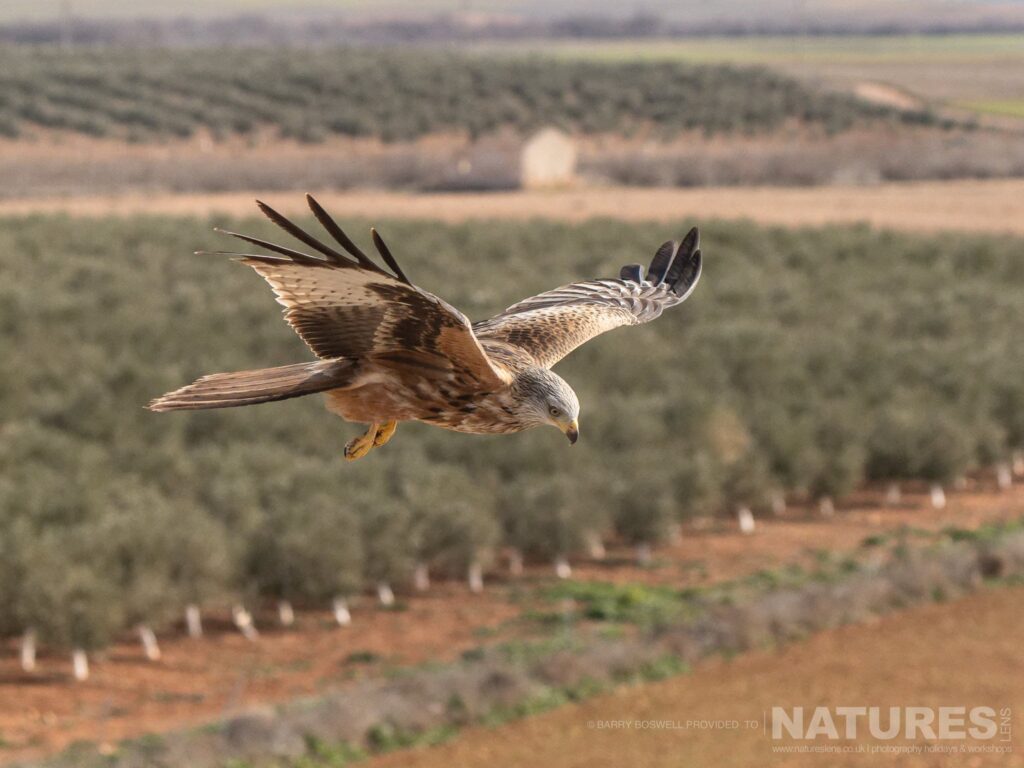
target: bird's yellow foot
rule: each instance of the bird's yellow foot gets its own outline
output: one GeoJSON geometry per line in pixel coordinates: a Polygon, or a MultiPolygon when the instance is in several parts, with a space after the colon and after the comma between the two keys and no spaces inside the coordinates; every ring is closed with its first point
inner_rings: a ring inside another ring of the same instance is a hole
{"type": "Polygon", "coordinates": [[[375,446],[376,437],[380,428],[379,424],[371,424],[366,433],[349,441],[346,445],[344,451],[344,456],[346,460],[352,461],[361,458],[370,452],[375,446]]]}
{"type": "Polygon", "coordinates": [[[373,447],[380,447],[386,444],[391,439],[397,428],[397,421],[389,421],[379,426],[373,442],[373,447]]]}

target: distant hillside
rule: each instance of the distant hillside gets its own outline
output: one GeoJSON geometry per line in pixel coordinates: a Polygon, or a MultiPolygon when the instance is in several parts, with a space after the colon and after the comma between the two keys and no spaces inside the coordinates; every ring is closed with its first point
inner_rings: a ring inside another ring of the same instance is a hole
{"type": "Polygon", "coordinates": [[[475,136],[503,129],[526,131],[551,123],[579,133],[631,133],[648,130],[667,137],[688,129],[708,133],[767,133],[791,122],[835,133],[866,122],[891,121],[925,124],[937,121],[928,111],[897,111],[835,93],[820,93],[792,79],[763,69],[696,65],[673,62],[615,63],[559,61],[534,58],[489,58],[438,53],[331,49],[314,51],[274,50],[231,50],[73,49],[0,47],[0,134],[14,137],[42,128],[144,141],[166,137],[186,137],[203,127],[217,136],[248,133],[267,126],[301,141],[318,141],[331,135],[374,136],[391,142],[443,131],[463,131],[475,136]]]}

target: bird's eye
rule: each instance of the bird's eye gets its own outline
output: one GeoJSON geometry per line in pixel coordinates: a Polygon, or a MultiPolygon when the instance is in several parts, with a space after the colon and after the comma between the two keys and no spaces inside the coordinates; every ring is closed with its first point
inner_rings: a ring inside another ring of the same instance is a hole
{"type": "Polygon", "coordinates": [[[551,416],[556,417],[560,415],[560,411],[557,407],[553,406],[549,407],[549,412],[551,416]]]}

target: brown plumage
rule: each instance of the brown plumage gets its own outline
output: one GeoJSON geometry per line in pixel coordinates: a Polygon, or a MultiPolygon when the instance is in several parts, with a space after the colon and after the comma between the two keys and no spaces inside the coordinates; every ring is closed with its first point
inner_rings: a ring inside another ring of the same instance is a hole
{"type": "Polygon", "coordinates": [[[367,434],[349,443],[345,455],[354,459],[389,440],[398,421],[416,420],[467,433],[509,433],[548,423],[559,428],[575,443],[579,405],[574,391],[549,369],[580,344],[614,327],[646,323],[687,298],[699,280],[701,263],[697,229],[692,229],[681,243],[669,242],[659,247],[646,277],[640,264],[623,267],[619,278],[577,282],[525,299],[486,321],[473,324],[455,307],[410,282],[375,229],[372,239],[390,273],[356,246],[315,200],[306,195],[311,211],[343,251],[314,237],[260,201],[257,205],[271,220],[320,255],[316,256],[245,235],[227,232],[272,254],[225,253],[252,267],[272,286],[287,321],[320,360],[260,370],[210,375],[152,401],[151,411],[216,408],[253,404],[324,392],[329,410],[350,421],[370,423],[367,434]]]}

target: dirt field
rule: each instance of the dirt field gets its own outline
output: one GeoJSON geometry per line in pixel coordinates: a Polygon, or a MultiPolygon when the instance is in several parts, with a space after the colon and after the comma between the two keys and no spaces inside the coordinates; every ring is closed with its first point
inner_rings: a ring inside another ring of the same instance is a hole
{"type": "MultiPolygon", "coordinates": [[[[238,636],[224,616],[207,617],[207,636],[198,642],[185,638],[180,628],[160,636],[164,659],[157,663],[146,662],[137,643],[130,637],[93,661],[93,677],[83,685],[71,682],[69,659],[42,655],[38,673],[25,675],[17,664],[17,647],[12,643],[0,651],[0,762],[49,753],[80,739],[112,744],[127,737],[200,723],[261,703],[282,701],[344,684],[352,675],[375,674],[395,665],[456,658],[464,650],[484,643],[522,635],[534,626],[515,621],[525,606],[512,600],[511,582],[494,580],[484,595],[472,595],[460,584],[440,584],[427,595],[407,598],[404,611],[380,611],[369,600],[355,607],[353,625],[343,630],[333,625],[327,612],[301,612],[293,630],[275,629],[272,613],[257,617],[264,634],[253,644],[238,636]]],[[[922,493],[905,495],[905,506],[893,509],[879,507],[880,493],[861,493],[852,505],[827,521],[805,509],[793,508],[781,519],[761,521],[754,536],[741,536],[730,523],[701,530],[688,529],[678,544],[655,551],[654,567],[642,569],[631,564],[629,550],[612,547],[606,560],[574,563],[574,578],[659,583],[683,586],[713,583],[788,563],[812,563],[817,551],[850,552],[868,536],[908,526],[916,530],[937,530],[948,525],[973,528],[987,521],[1014,519],[1024,514],[1024,484],[1002,494],[985,490],[991,483],[982,481],[982,488],[950,495],[949,506],[941,512],[930,509],[922,493]]],[[[522,584],[533,587],[553,580],[550,567],[530,567],[522,584]]]]}
{"type": "MultiPolygon", "coordinates": [[[[787,226],[801,226],[864,222],[877,226],[913,231],[960,230],[1024,234],[1024,180],[1001,180],[898,184],[859,187],[650,189],[644,188],[610,188],[545,192],[447,193],[421,194],[365,191],[349,193],[315,192],[319,200],[337,217],[426,218],[454,221],[495,218],[512,219],[548,218],[578,221],[596,217],[612,217],[633,220],[677,220],[691,218],[745,218],[764,223],[787,226]]],[[[0,215],[61,212],[79,216],[133,215],[138,214],[204,215],[212,214],[253,215],[253,199],[260,196],[285,213],[306,212],[303,196],[294,192],[257,192],[185,195],[163,194],[0,200],[0,215]]]]}
{"type": "MultiPolygon", "coordinates": [[[[492,51],[528,51],[574,59],[610,61],[661,60],[767,66],[803,80],[845,90],[854,90],[862,80],[893,87],[909,97],[937,106],[970,104],[970,110],[979,113],[1000,113],[992,107],[991,101],[1020,104],[1024,37],[1019,34],[941,35],[764,36],[722,37],[707,36],[680,40],[622,40],[544,41],[540,43],[487,44],[481,48],[492,51]]],[[[1019,118],[1006,124],[1020,127],[1019,118]]]]}
{"type": "MultiPolygon", "coordinates": [[[[1024,765],[1024,754],[1016,734],[1010,735],[1016,754],[989,755],[773,754],[773,740],[762,730],[765,713],[773,706],[880,706],[972,706],[1011,707],[1013,729],[1019,728],[1024,704],[1024,659],[1019,652],[1019,639],[1024,632],[1024,587],[996,589],[949,604],[933,604],[886,617],[873,624],[840,628],[783,649],[746,654],[733,660],[714,659],[700,665],[692,674],[613,693],[494,729],[474,728],[441,747],[402,752],[370,762],[376,768],[399,766],[412,768],[498,766],[505,768],[541,766],[695,766],[943,766],[1024,765]],[[721,730],[686,727],[686,720],[753,720],[757,727],[721,730]],[[596,727],[598,722],[623,720],[674,721],[675,728],[596,727]]],[[[1004,744],[998,735],[993,742],[956,741],[956,745],[1004,744]]],[[[888,742],[856,741],[867,747],[888,742]]],[[[827,738],[809,743],[827,745],[827,738]]]]}
{"type": "MultiPolygon", "coordinates": [[[[253,190],[282,195],[311,190],[346,190],[353,196],[380,190],[461,193],[518,189],[521,139],[506,131],[473,140],[459,133],[433,134],[413,141],[386,143],[370,138],[333,137],[314,144],[285,139],[267,127],[244,137],[215,138],[204,130],[188,138],[136,144],[47,130],[14,140],[0,138],[0,204],[11,205],[40,199],[50,206],[55,198],[128,200],[171,195],[250,194],[253,190]]],[[[832,135],[792,121],[767,134],[707,136],[693,129],[668,138],[644,129],[628,137],[607,134],[573,137],[578,153],[578,189],[633,198],[636,191],[619,191],[615,186],[712,190],[709,194],[731,197],[738,188],[768,186],[779,188],[865,185],[969,179],[1024,178],[1024,140],[1020,131],[952,130],[881,123],[859,126],[832,135]]],[[[879,81],[861,81],[856,85],[870,101],[907,106],[912,95],[879,81]]],[[[673,206],[679,198],[667,195],[673,206]]]]}

